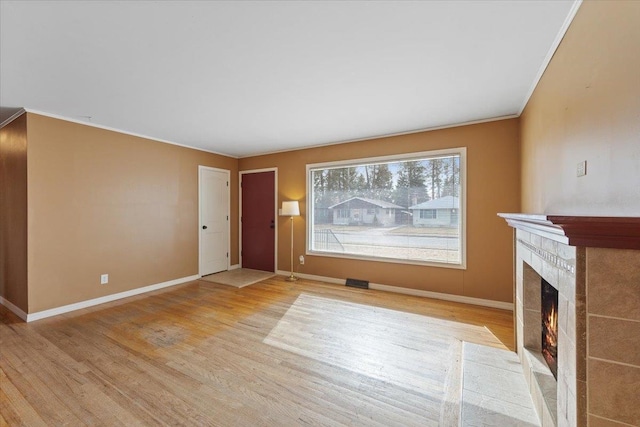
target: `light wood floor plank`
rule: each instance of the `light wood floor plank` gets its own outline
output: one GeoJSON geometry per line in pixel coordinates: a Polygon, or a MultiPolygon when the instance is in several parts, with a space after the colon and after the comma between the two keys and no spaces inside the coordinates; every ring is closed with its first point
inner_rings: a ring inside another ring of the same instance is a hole
{"type": "Polygon", "coordinates": [[[461,341],[512,349],[513,345],[512,312],[376,291],[356,289],[312,281],[287,282],[280,276],[240,289],[199,281],[26,324],[0,305],[0,425],[112,425],[135,426],[158,425],[257,426],[311,425],[414,426],[456,425],[459,408],[461,341]]]}
{"type": "Polygon", "coordinates": [[[11,425],[40,426],[44,427],[47,425],[24,397],[7,378],[3,370],[0,368],[0,426],[5,425],[11,425]]]}

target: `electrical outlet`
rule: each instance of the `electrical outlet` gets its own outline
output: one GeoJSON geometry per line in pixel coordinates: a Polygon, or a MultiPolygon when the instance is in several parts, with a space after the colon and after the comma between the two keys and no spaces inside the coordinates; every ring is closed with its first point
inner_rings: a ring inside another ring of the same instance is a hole
{"type": "Polygon", "coordinates": [[[586,159],[585,161],[579,162],[577,165],[577,177],[585,176],[587,173],[587,164],[586,159]]]}
{"type": "Polygon", "coordinates": [[[103,284],[108,284],[109,279],[109,275],[107,274],[102,274],[100,277],[100,283],[103,284]]]}
{"type": "Polygon", "coordinates": [[[299,261],[300,265],[304,265],[305,261],[304,256],[302,255],[299,256],[299,261]]]}

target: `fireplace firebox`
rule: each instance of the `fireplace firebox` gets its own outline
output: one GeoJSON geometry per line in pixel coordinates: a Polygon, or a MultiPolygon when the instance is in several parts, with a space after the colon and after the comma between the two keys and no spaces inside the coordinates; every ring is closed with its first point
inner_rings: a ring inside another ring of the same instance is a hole
{"type": "Polygon", "coordinates": [[[541,289],[541,348],[542,354],[546,362],[554,377],[557,381],[558,333],[558,290],[542,278],[541,289]]]}

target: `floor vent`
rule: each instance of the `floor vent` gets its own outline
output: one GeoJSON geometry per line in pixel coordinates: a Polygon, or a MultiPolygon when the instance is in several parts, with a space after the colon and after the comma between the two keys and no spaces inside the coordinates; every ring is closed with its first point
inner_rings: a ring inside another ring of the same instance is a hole
{"type": "Polygon", "coordinates": [[[347,278],[346,281],[345,285],[347,286],[365,289],[369,289],[369,283],[368,281],[349,278],[347,278]]]}

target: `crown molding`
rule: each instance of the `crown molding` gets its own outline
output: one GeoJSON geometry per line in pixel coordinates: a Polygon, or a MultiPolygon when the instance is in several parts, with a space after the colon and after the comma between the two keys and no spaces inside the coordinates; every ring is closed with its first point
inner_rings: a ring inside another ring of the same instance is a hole
{"type": "Polygon", "coordinates": [[[2,128],[9,124],[27,111],[23,108],[20,108],[19,110],[9,117],[0,123],[0,128],[2,128]]]}
{"type": "Polygon", "coordinates": [[[439,130],[467,126],[517,118],[519,118],[519,113],[497,117],[465,122],[432,127],[413,130],[394,133],[370,136],[355,139],[324,143],[301,147],[278,150],[274,151],[264,152],[238,157],[240,159],[290,152],[299,151],[308,149],[319,148],[356,142],[366,141],[408,135],[439,130]]]}
{"type": "Polygon", "coordinates": [[[539,82],[542,78],[555,53],[563,39],[575,16],[583,1],[584,0],[575,0],[556,37],[542,63],[530,88],[525,97],[517,115],[519,117],[523,112],[535,90],[539,82]]]}
{"type": "Polygon", "coordinates": [[[46,112],[30,108],[23,108],[23,111],[34,114],[69,122],[83,125],[105,130],[122,134],[128,135],[153,141],[172,145],[218,155],[236,159],[239,157],[231,155],[204,149],[163,139],[153,137],[108,126],[101,125],[64,116],[46,112]]]}

